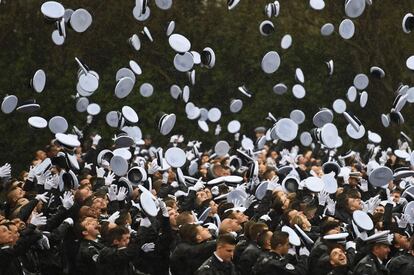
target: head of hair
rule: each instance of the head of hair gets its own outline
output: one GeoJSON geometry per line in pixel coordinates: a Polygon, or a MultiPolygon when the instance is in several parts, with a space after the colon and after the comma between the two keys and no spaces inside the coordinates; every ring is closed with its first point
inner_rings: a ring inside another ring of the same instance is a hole
{"type": "Polygon", "coordinates": [[[249,233],[251,240],[256,241],[257,241],[258,236],[264,231],[267,231],[268,227],[267,224],[260,222],[256,223],[254,223],[250,228],[249,233]]]}
{"type": "Polygon", "coordinates": [[[191,212],[189,211],[183,211],[185,212],[181,212],[176,218],[176,223],[178,227],[182,226],[186,224],[192,223],[193,221],[193,216],[191,212]]]}
{"type": "Polygon", "coordinates": [[[220,246],[227,245],[225,244],[232,245],[237,245],[237,241],[235,237],[231,234],[227,234],[222,234],[218,236],[217,243],[217,247],[220,246]]]}
{"type": "Polygon", "coordinates": [[[243,228],[244,234],[246,238],[246,239],[251,240],[250,231],[251,226],[256,223],[252,220],[249,220],[243,224],[243,228]]]}
{"type": "Polygon", "coordinates": [[[123,235],[128,234],[129,234],[129,230],[126,227],[122,226],[116,226],[116,227],[111,229],[108,231],[107,240],[109,244],[113,244],[115,240],[121,240],[123,235]]]}
{"type": "Polygon", "coordinates": [[[282,245],[287,244],[285,243],[289,241],[289,235],[287,232],[279,231],[275,231],[271,239],[271,247],[272,249],[276,249],[278,245],[282,245]]]}
{"type": "Polygon", "coordinates": [[[197,242],[198,226],[200,225],[194,224],[183,224],[179,229],[179,234],[182,240],[188,242],[192,243],[196,243],[197,242]]]}
{"type": "Polygon", "coordinates": [[[334,229],[340,226],[340,223],[337,221],[333,221],[325,220],[320,226],[320,231],[321,235],[326,235],[329,231],[334,229]]]}

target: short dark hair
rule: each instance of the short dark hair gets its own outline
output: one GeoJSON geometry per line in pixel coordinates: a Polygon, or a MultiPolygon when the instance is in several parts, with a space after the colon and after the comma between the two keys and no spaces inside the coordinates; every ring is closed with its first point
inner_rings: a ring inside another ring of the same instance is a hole
{"type": "Polygon", "coordinates": [[[272,249],[276,249],[278,245],[282,245],[287,244],[285,243],[289,241],[289,235],[287,232],[279,231],[275,231],[271,239],[271,247],[272,249]]]}
{"type": "Polygon", "coordinates": [[[192,243],[196,243],[197,242],[196,238],[198,233],[197,229],[199,225],[195,224],[183,224],[179,229],[179,233],[182,240],[185,241],[192,243]]]}
{"type": "Polygon", "coordinates": [[[191,212],[189,211],[183,211],[185,212],[181,212],[176,218],[176,223],[178,227],[182,226],[191,222],[192,222],[193,216],[191,212]]]}
{"type": "Polygon", "coordinates": [[[229,244],[230,245],[237,245],[237,241],[235,237],[231,234],[228,233],[219,235],[217,241],[217,247],[223,245],[229,244]]]}
{"type": "Polygon", "coordinates": [[[129,230],[126,227],[122,226],[116,226],[116,227],[109,230],[108,233],[107,240],[108,238],[108,243],[113,244],[114,241],[117,240],[121,240],[122,236],[126,234],[129,234],[129,230]]]}
{"type": "Polygon", "coordinates": [[[251,240],[256,241],[257,241],[258,236],[264,231],[265,231],[268,229],[268,225],[264,223],[260,222],[252,224],[249,230],[249,233],[251,240]]]}
{"type": "Polygon", "coordinates": [[[328,232],[333,229],[340,226],[340,223],[337,221],[328,221],[328,220],[324,222],[320,225],[320,232],[323,236],[327,234],[327,232],[328,232]]]}

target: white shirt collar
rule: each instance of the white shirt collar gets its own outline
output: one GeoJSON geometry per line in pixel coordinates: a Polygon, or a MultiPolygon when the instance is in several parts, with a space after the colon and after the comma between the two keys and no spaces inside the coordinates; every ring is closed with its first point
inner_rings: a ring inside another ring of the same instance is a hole
{"type": "Polygon", "coordinates": [[[214,256],[221,262],[224,262],[223,259],[220,258],[216,253],[217,252],[214,252],[214,256]]]}

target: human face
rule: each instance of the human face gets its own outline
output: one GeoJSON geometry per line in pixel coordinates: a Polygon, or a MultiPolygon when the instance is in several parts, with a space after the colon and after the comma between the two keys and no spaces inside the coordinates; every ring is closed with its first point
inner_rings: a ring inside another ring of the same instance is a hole
{"type": "Polygon", "coordinates": [[[7,244],[9,244],[13,242],[13,235],[11,231],[5,226],[4,225],[0,225],[0,245],[7,244]]]}
{"type": "Polygon", "coordinates": [[[219,245],[216,250],[216,254],[225,262],[230,262],[232,259],[234,253],[235,247],[234,245],[228,244],[221,244],[223,245],[219,245]]]}
{"type": "Polygon", "coordinates": [[[210,231],[208,229],[201,226],[198,226],[197,229],[197,237],[196,237],[199,243],[203,242],[204,241],[208,240],[212,237],[210,231]]]}
{"type": "Polygon", "coordinates": [[[218,206],[212,199],[209,203],[210,210],[210,214],[211,216],[215,214],[217,214],[218,206]]]}
{"type": "Polygon", "coordinates": [[[8,196],[10,197],[13,202],[15,202],[21,198],[23,198],[25,194],[25,191],[20,187],[16,187],[15,189],[10,192],[8,196]]]}
{"type": "Polygon", "coordinates": [[[400,233],[395,233],[394,236],[394,245],[395,247],[400,249],[409,250],[410,246],[410,241],[406,235],[398,234],[400,233]]]}
{"type": "Polygon", "coordinates": [[[174,208],[167,207],[169,216],[170,225],[175,228],[177,226],[176,219],[179,214],[178,213],[174,208]]]}
{"type": "Polygon", "coordinates": [[[393,200],[395,203],[399,203],[401,195],[400,193],[396,192],[392,194],[393,196],[393,200]]]}
{"type": "Polygon", "coordinates": [[[277,197],[281,200],[279,201],[283,202],[283,209],[287,209],[289,206],[290,202],[289,198],[288,198],[286,193],[282,191],[278,191],[276,195],[277,195],[277,197]]]}
{"type": "Polygon", "coordinates": [[[287,255],[290,247],[290,244],[288,240],[284,243],[286,244],[281,245],[280,248],[279,253],[280,251],[280,255],[287,255]]]}
{"type": "Polygon", "coordinates": [[[128,233],[121,236],[123,237],[119,240],[114,240],[114,245],[115,245],[119,248],[127,247],[130,241],[130,234],[128,233]]]}
{"type": "Polygon", "coordinates": [[[376,207],[374,211],[374,214],[378,213],[382,213],[382,215],[385,211],[385,208],[381,205],[380,205],[376,207]]]}
{"type": "Polygon", "coordinates": [[[242,224],[247,221],[248,221],[248,216],[247,216],[242,212],[238,210],[234,211],[233,212],[233,218],[237,220],[237,223],[242,224]]]}
{"type": "Polygon", "coordinates": [[[82,223],[83,227],[84,225],[85,230],[82,232],[84,236],[89,236],[95,238],[100,234],[99,229],[100,231],[100,226],[97,219],[96,218],[88,217],[87,218],[86,217],[82,223]]]}
{"type": "Polygon", "coordinates": [[[9,229],[12,234],[12,244],[14,245],[16,243],[20,236],[18,229],[19,228],[15,225],[9,225],[9,229]]]}
{"type": "Polygon", "coordinates": [[[343,250],[339,248],[335,248],[331,251],[330,256],[330,262],[333,267],[344,266],[348,265],[347,264],[347,258],[343,250]]]}
{"type": "Polygon", "coordinates": [[[348,206],[350,210],[350,211],[354,212],[352,211],[358,210],[362,210],[362,207],[361,198],[349,198],[348,201],[348,206]]]}
{"type": "Polygon", "coordinates": [[[386,260],[390,251],[390,249],[388,245],[384,244],[377,244],[373,249],[373,254],[376,256],[381,260],[386,260]]]}

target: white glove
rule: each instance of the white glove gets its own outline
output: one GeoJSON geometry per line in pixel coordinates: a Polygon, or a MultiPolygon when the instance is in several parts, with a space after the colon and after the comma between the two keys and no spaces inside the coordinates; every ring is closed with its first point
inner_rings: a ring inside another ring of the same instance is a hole
{"type": "Polygon", "coordinates": [[[135,202],[132,200],[131,199],[131,203],[132,207],[134,207],[141,211],[141,209],[140,204],[135,202]]]}
{"type": "Polygon", "coordinates": [[[152,241],[151,243],[145,243],[145,244],[141,246],[141,250],[146,253],[151,252],[153,252],[155,249],[155,245],[152,241]]]}
{"type": "Polygon", "coordinates": [[[32,166],[34,165],[30,166],[28,174],[28,180],[33,181],[36,175],[35,176],[35,172],[36,166],[32,166]]]}
{"type": "Polygon", "coordinates": [[[126,187],[120,187],[118,191],[118,193],[116,197],[117,200],[120,201],[124,201],[126,197],[128,192],[126,187]]]}
{"type": "Polygon", "coordinates": [[[109,171],[107,176],[103,178],[105,179],[105,185],[108,186],[112,184],[112,183],[115,179],[115,174],[111,171],[109,171]]]}
{"type": "Polygon", "coordinates": [[[74,222],[72,218],[68,217],[70,218],[66,218],[63,222],[64,222],[70,225],[71,226],[73,226],[74,222]]]}
{"type": "Polygon", "coordinates": [[[266,222],[268,221],[271,221],[271,219],[269,215],[265,214],[266,215],[263,215],[258,219],[266,222]]]}
{"type": "Polygon", "coordinates": [[[42,174],[38,175],[34,175],[36,176],[37,184],[42,185],[44,185],[47,179],[49,179],[51,174],[49,170],[46,171],[42,174]]]}
{"type": "Polygon", "coordinates": [[[251,195],[247,197],[244,202],[244,206],[247,210],[255,200],[255,196],[253,195],[251,195]]]}
{"type": "Polygon", "coordinates": [[[197,192],[204,188],[204,185],[202,181],[200,180],[202,179],[201,176],[194,186],[190,187],[189,190],[193,190],[197,192]]]}
{"type": "Polygon", "coordinates": [[[168,172],[164,172],[162,176],[162,182],[163,184],[167,184],[168,182],[168,172]]]}
{"type": "Polygon", "coordinates": [[[348,241],[347,243],[346,241],[346,250],[350,249],[348,248],[354,248],[352,249],[356,250],[356,243],[352,241],[348,241]]]}
{"type": "Polygon", "coordinates": [[[368,191],[368,181],[362,178],[360,181],[360,187],[361,191],[366,192],[368,191]]]}
{"type": "Polygon", "coordinates": [[[74,124],[73,129],[74,134],[76,134],[80,140],[81,139],[83,138],[83,133],[78,127],[77,129],[77,125],[76,127],[74,124]]]}
{"type": "Polygon", "coordinates": [[[145,227],[150,227],[151,225],[151,223],[149,219],[148,218],[148,217],[141,219],[140,224],[140,226],[145,227]]]}
{"type": "Polygon", "coordinates": [[[310,254],[309,250],[305,247],[301,247],[299,250],[299,255],[302,256],[309,256],[310,254]]]}
{"type": "Polygon", "coordinates": [[[36,195],[35,199],[39,201],[41,201],[45,203],[46,203],[49,198],[45,195],[47,195],[47,192],[44,192],[46,193],[36,195]]]}
{"type": "Polygon", "coordinates": [[[167,208],[165,203],[162,199],[158,199],[158,203],[163,216],[165,217],[169,217],[168,209],[167,208]]]}
{"type": "Polygon", "coordinates": [[[279,187],[281,187],[281,185],[277,182],[279,181],[279,177],[277,175],[275,176],[269,181],[268,180],[267,190],[271,190],[272,191],[279,187]]]}
{"type": "Polygon", "coordinates": [[[216,128],[215,129],[215,135],[218,136],[219,135],[221,131],[221,127],[220,124],[217,124],[216,128]]]}
{"type": "Polygon", "coordinates": [[[389,204],[390,204],[394,205],[393,196],[392,197],[391,192],[389,188],[386,188],[387,202],[389,204]]]}
{"type": "Polygon", "coordinates": [[[175,191],[174,195],[177,199],[178,198],[182,196],[187,196],[188,194],[183,191],[180,190],[176,192],[175,191]]]}
{"type": "Polygon", "coordinates": [[[157,159],[155,159],[149,164],[148,173],[148,174],[152,175],[156,173],[156,172],[160,170],[160,168],[157,162],[157,159]]]}
{"type": "Polygon", "coordinates": [[[99,134],[97,134],[93,137],[92,138],[92,142],[93,146],[97,146],[99,142],[102,138],[99,134]]]}
{"type": "Polygon", "coordinates": [[[32,213],[31,219],[29,223],[30,223],[36,226],[45,225],[47,221],[47,219],[44,215],[43,217],[43,213],[32,213]]]}
{"type": "Polygon", "coordinates": [[[288,254],[294,256],[296,255],[296,251],[295,247],[290,247],[288,250],[288,254]]]}
{"type": "Polygon", "coordinates": [[[41,250],[46,250],[50,249],[50,245],[49,240],[45,235],[42,235],[42,238],[37,241],[38,245],[39,245],[41,250]]]}
{"type": "Polygon", "coordinates": [[[377,206],[380,204],[381,200],[379,196],[380,195],[378,195],[374,197],[369,199],[368,201],[363,204],[363,209],[364,211],[372,214],[377,206]]]}
{"type": "Polygon", "coordinates": [[[63,198],[61,195],[60,199],[64,208],[68,210],[69,209],[73,206],[74,202],[74,197],[70,191],[68,191],[63,194],[63,198]]]}
{"type": "Polygon", "coordinates": [[[84,169],[87,169],[92,170],[92,165],[94,164],[90,163],[85,163],[84,165],[84,169]]]}
{"type": "Polygon", "coordinates": [[[178,188],[179,186],[178,182],[177,181],[173,181],[170,185],[174,188],[178,188]]]}
{"type": "Polygon", "coordinates": [[[0,178],[9,178],[11,175],[11,165],[8,163],[6,163],[6,164],[0,167],[0,178]]]}
{"type": "Polygon", "coordinates": [[[380,165],[383,165],[381,166],[385,165],[385,164],[388,160],[388,156],[387,151],[382,151],[381,154],[381,158],[380,156],[379,161],[380,165]]]}
{"type": "Polygon", "coordinates": [[[327,202],[326,211],[331,215],[335,215],[336,203],[336,202],[329,197],[327,200],[327,202]]]}
{"type": "Polygon", "coordinates": [[[98,167],[100,168],[96,167],[96,172],[97,178],[104,178],[105,170],[104,168],[98,167]]]}
{"type": "Polygon", "coordinates": [[[56,174],[54,175],[49,177],[45,180],[44,185],[44,189],[47,190],[57,189],[60,181],[60,177],[56,174]]]}
{"type": "Polygon", "coordinates": [[[325,206],[326,203],[328,198],[329,198],[329,193],[327,191],[323,190],[322,191],[318,193],[318,199],[319,205],[324,206],[325,206]]]}
{"type": "Polygon", "coordinates": [[[108,186],[108,192],[107,194],[109,201],[113,201],[117,200],[117,185],[113,185],[115,184],[108,186]]]}
{"type": "Polygon", "coordinates": [[[235,133],[234,135],[234,139],[237,143],[240,139],[240,133],[235,133]]]}
{"type": "Polygon", "coordinates": [[[400,228],[406,228],[408,223],[409,217],[407,214],[403,214],[401,217],[401,218],[400,220],[397,216],[397,221],[399,229],[400,228]]]}
{"type": "Polygon", "coordinates": [[[106,160],[102,160],[101,162],[101,166],[104,168],[109,170],[110,166],[110,163],[106,160]]]}
{"type": "Polygon", "coordinates": [[[107,221],[111,223],[115,223],[115,221],[120,217],[120,213],[121,212],[117,211],[115,212],[110,216],[108,217],[107,221]]]}
{"type": "Polygon", "coordinates": [[[93,116],[91,115],[87,115],[86,122],[87,124],[91,124],[93,119],[93,116]]]}

